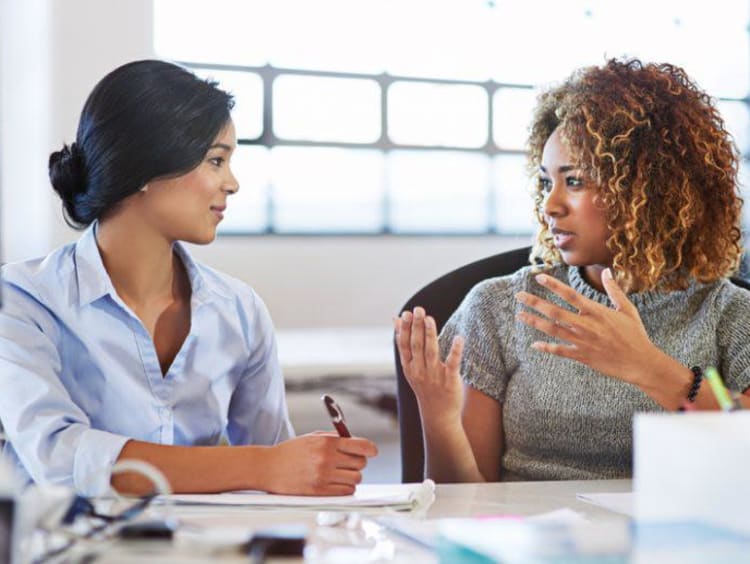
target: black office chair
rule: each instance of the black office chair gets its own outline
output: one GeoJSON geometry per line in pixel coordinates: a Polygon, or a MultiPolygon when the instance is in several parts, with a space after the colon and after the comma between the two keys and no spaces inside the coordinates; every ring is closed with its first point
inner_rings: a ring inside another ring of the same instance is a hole
{"type": "MultiPolygon", "coordinates": [[[[434,317],[439,332],[473,286],[485,279],[512,273],[520,268],[529,264],[530,246],[494,255],[463,266],[438,278],[417,292],[403,307],[401,311],[410,310],[417,306],[424,306],[430,316],[434,317]]],[[[397,381],[398,413],[401,443],[402,483],[423,481],[424,454],[421,422],[415,396],[404,376],[397,348],[394,341],[394,347],[397,381]]]]}
{"type": "MultiPolygon", "coordinates": [[[[468,264],[446,274],[427,285],[406,302],[401,311],[410,310],[417,306],[423,306],[436,321],[437,331],[441,329],[473,286],[485,279],[509,274],[529,264],[530,246],[502,253],[468,264]]],[[[405,378],[395,342],[394,347],[397,382],[398,413],[401,443],[402,483],[422,481],[424,476],[424,459],[423,436],[417,402],[413,392],[405,378]]],[[[750,281],[739,277],[732,277],[731,282],[750,291],[750,281]]]]}

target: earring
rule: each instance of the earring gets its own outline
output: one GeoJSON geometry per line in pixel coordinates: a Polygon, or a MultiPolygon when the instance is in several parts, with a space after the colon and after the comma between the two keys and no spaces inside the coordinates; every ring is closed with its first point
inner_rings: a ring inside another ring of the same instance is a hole
{"type": "Polygon", "coordinates": [[[147,192],[148,190],[148,184],[144,185],[140,190],[142,192],[147,192]]]}

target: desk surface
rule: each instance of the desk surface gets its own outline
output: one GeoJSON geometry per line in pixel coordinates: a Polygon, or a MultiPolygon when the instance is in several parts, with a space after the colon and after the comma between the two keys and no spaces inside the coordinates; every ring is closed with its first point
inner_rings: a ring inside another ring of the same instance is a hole
{"type": "MultiPolygon", "coordinates": [[[[282,510],[251,510],[244,508],[214,508],[174,507],[169,509],[188,527],[220,530],[265,528],[283,524],[302,524],[308,527],[308,548],[305,562],[352,562],[373,560],[373,551],[384,552],[377,556],[378,561],[418,563],[437,563],[435,554],[411,542],[380,531],[367,530],[369,516],[364,516],[356,530],[344,526],[328,527],[316,526],[316,511],[282,510]]],[[[565,508],[574,510],[593,522],[624,522],[628,517],[576,499],[578,493],[626,492],[631,490],[631,480],[596,480],[591,481],[529,482],[481,484],[437,485],[435,501],[424,516],[412,516],[415,521],[449,517],[464,517],[498,515],[534,515],[565,508]]],[[[93,548],[97,563],[120,562],[197,562],[217,559],[199,546],[184,542],[171,544],[152,541],[136,543],[107,543],[107,547],[82,546],[74,550],[80,554],[93,548]]],[[[243,557],[227,553],[219,559],[228,562],[248,561],[243,557]]],[[[164,513],[162,508],[154,508],[151,512],[164,513]]]]}

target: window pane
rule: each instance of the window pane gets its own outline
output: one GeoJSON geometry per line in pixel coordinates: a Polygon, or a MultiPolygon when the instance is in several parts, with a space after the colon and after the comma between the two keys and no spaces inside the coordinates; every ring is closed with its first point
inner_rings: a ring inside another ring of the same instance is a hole
{"type": "Polygon", "coordinates": [[[380,232],[383,228],[383,156],[380,151],[352,149],[292,147],[277,147],[272,150],[273,197],[274,223],[278,232],[380,232]]]}
{"type": "Polygon", "coordinates": [[[390,139],[395,143],[412,145],[467,147],[480,147],[486,143],[488,134],[488,111],[486,91],[480,87],[469,85],[452,85],[411,82],[395,82],[388,88],[388,131],[390,139]]]}
{"type": "Polygon", "coordinates": [[[493,134],[496,145],[503,149],[510,149],[523,150],[528,136],[528,127],[531,122],[533,111],[536,104],[537,90],[512,88],[499,88],[493,96],[493,134]]]}
{"type": "Polygon", "coordinates": [[[750,147],[748,147],[748,131],[750,128],[750,118],[747,104],[743,102],[739,102],[719,101],[717,106],[725,122],[726,128],[732,135],[741,153],[747,155],[750,151],[750,147]]]}
{"type": "Polygon", "coordinates": [[[487,231],[489,223],[488,190],[489,184],[489,159],[484,155],[445,151],[394,151],[386,158],[390,192],[390,222],[394,232],[461,232],[474,233],[487,231]]]}
{"type": "Polygon", "coordinates": [[[526,157],[522,155],[498,155],[493,160],[493,182],[496,228],[499,233],[508,234],[524,234],[536,232],[537,224],[533,214],[534,208],[531,189],[533,184],[525,170],[526,157]]]}
{"type": "Polygon", "coordinates": [[[217,81],[220,87],[234,96],[235,103],[232,113],[238,139],[255,139],[261,136],[263,125],[263,83],[261,78],[257,73],[216,70],[197,68],[193,69],[197,75],[217,81]]]}
{"type": "Polygon", "coordinates": [[[269,160],[269,149],[259,146],[238,146],[232,156],[231,165],[232,170],[239,183],[240,188],[237,193],[229,197],[224,220],[219,225],[219,232],[223,233],[246,232],[258,233],[268,229],[268,214],[269,160]]]}
{"type": "Polygon", "coordinates": [[[380,87],[375,81],[369,80],[283,75],[275,79],[273,87],[273,120],[275,133],[278,137],[291,140],[318,141],[335,141],[369,143],[376,141],[380,136],[380,87]]]}

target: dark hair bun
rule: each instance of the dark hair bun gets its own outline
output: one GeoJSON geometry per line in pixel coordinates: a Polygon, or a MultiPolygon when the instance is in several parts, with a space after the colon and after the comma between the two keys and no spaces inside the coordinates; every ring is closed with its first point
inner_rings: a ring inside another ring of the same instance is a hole
{"type": "Polygon", "coordinates": [[[76,143],[72,143],[70,146],[64,145],[61,151],[56,151],[50,154],[48,166],[50,180],[54,189],[62,200],[66,211],[70,218],[75,219],[77,215],[75,211],[76,196],[85,192],[85,179],[83,158],[76,143]]]}

